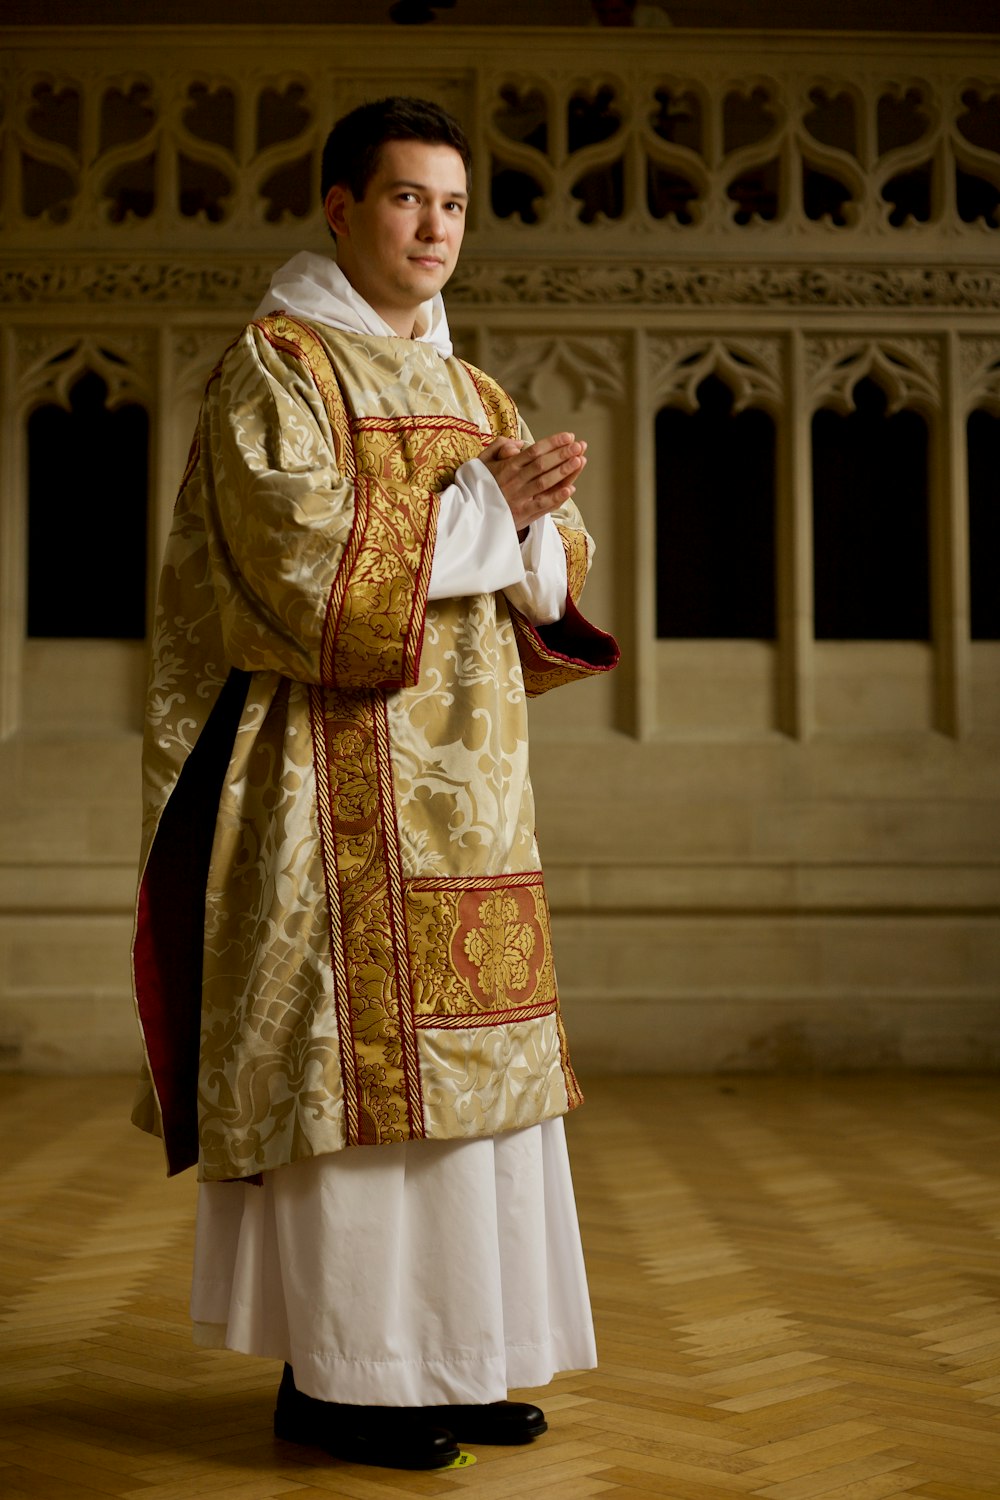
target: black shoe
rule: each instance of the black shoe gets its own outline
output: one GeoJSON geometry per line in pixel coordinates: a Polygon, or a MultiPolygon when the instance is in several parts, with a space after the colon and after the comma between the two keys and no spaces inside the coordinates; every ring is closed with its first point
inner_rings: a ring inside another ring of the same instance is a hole
{"type": "Polygon", "coordinates": [[[544,1414],[538,1407],[525,1403],[502,1401],[485,1405],[453,1404],[422,1408],[425,1420],[445,1426],[459,1442],[479,1443],[497,1445],[511,1445],[528,1443],[548,1429],[544,1414]]]}
{"type": "Polygon", "coordinates": [[[304,1395],[295,1388],[292,1368],[285,1364],[274,1416],[274,1433],[279,1439],[320,1448],[346,1462],[405,1469],[432,1469],[448,1465],[459,1456],[459,1449],[451,1432],[435,1424],[421,1408],[365,1406],[326,1402],[304,1395]]]}

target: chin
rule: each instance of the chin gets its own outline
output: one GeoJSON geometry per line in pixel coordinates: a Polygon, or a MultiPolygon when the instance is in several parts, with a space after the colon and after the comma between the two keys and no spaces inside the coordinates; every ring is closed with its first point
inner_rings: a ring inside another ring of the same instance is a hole
{"type": "Polygon", "coordinates": [[[439,293],[445,283],[446,278],[441,276],[421,278],[413,283],[407,290],[413,295],[417,296],[421,302],[429,300],[439,293]]]}

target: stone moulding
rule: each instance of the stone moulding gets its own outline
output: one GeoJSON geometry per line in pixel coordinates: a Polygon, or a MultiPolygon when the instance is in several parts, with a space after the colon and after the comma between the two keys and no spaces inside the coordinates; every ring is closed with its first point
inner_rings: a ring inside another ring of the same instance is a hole
{"type": "MultiPolygon", "coordinates": [[[[463,262],[448,288],[447,299],[451,307],[594,306],[630,308],[697,307],[1000,310],[1000,266],[732,263],[678,263],[633,259],[571,261],[519,260],[492,261],[471,256],[463,262]]],[[[49,260],[13,255],[0,259],[0,306],[135,303],[244,308],[255,305],[282,255],[260,260],[160,258],[49,260]]]]}
{"type": "Polygon", "coordinates": [[[1000,308],[1000,269],[994,267],[892,266],[739,263],[731,265],[632,261],[497,265],[469,260],[458,269],[448,293],[451,304],[481,305],[518,303],[568,305],[743,307],[922,308],[1000,308]]]}
{"type": "Polygon", "coordinates": [[[253,262],[221,259],[208,263],[191,260],[146,258],[116,260],[103,256],[75,261],[41,261],[36,257],[8,258],[0,262],[0,305],[137,303],[241,307],[258,301],[281,257],[253,262]]]}

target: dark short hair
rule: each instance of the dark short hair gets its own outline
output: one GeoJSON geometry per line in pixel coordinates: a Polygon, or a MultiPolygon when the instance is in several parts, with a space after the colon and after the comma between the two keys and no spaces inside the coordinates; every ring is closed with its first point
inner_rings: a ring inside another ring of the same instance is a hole
{"type": "Polygon", "coordinates": [[[377,170],[382,146],[392,140],[413,140],[453,147],[461,155],[468,178],[471,167],[471,149],[464,131],[456,119],[431,101],[407,96],[393,96],[361,105],[340,119],[329,134],[323,150],[321,180],[323,202],[333,184],[345,184],[358,202],[363,199],[369,183],[377,170]]]}

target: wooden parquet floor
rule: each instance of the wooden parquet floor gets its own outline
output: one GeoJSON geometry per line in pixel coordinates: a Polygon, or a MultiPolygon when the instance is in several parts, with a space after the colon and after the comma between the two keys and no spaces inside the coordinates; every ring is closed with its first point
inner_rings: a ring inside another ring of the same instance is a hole
{"type": "Polygon", "coordinates": [[[195,1183],[163,1178],[158,1145],[127,1126],[128,1080],[0,1080],[2,1259],[0,1266],[0,1496],[49,1500],[241,1500],[475,1496],[477,1500],[606,1498],[610,1500],[918,1500],[996,1500],[1000,1495],[1000,1079],[889,1076],[833,1079],[617,1079],[590,1083],[587,1107],[570,1119],[570,1142],[597,1319],[601,1366],[595,1373],[562,1376],[542,1394],[551,1430],[529,1449],[480,1448],[475,1467],[425,1474],[349,1466],[273,1441],[269,1424],[279,1369],[272,1363],[192,1347],[186,1309],[195,1183]]]}

